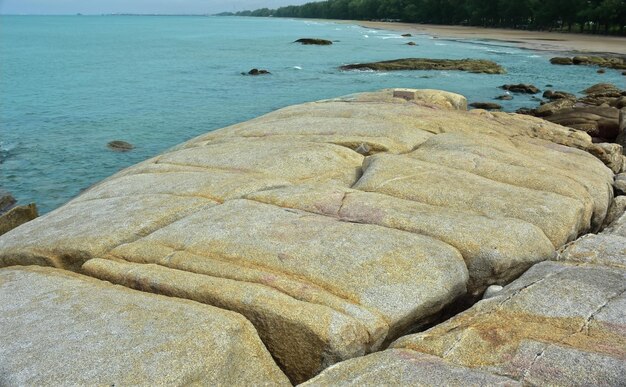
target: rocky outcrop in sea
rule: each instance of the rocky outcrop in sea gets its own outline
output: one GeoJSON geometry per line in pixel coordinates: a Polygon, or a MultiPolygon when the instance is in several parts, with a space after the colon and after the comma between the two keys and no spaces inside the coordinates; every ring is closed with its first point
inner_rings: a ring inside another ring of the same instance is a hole
{"type": "Polygon", "coordinates": [[[12,356],[0,356],[3,380],[10,384],[194,384],[417,384],[566,384],[570,381],[615,383],[624,372],[624,283],[625,271],[620,213],[624,206],[614,199],[614,172],[622,172],[622,148],[593,143],[590,134],[526,115],[471,110],[462,95],[434,90],[390,89],[293,106],[192,139],[167,152],[115,174],[58,209],[0,236],[0,299],[0,348],[12,356]],[[80,365],[62,361],[80,351],[80,365]],[[479,301],[489,287],[489,298],[479,301]],[[607,227],[607,219],[619,219],[607,227]]]}

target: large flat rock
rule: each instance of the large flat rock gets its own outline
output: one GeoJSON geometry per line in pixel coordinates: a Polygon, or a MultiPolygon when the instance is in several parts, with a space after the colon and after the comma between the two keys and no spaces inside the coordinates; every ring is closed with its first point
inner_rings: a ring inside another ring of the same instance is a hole
{"type": "Polygon", "coordinates": [[[254,384],[289,385],[289,381],[274,362],[250,323],[238,314],[191,301],[148,294],[58,269],[37,267],[8,267],[0,270],[0,385],[181,385],[185,384],[212,385],[250,385],[254,384]]]}
{"type": "MultiPolygon", "coordinates": [[[[392,89],[288,107],[240,124],[205,134],[108,178],[60,208],[0,236],[0,266],[38,264],[68,269],[148,292],[189,299],[240,313],[252,322],[269,351],[293,382],[303,382],[331,364],[375,351],[403,334],[432,323],[443,309],[462,299],[475,299],[491,284],[506,285],[535,263],[552,258],[559,247],[602,224],[612,200],[613,172],[588,151],[599,151],[588,135],[531,117],[466,109],[464,97],[447,92],[403,90],[396,99],[392,89]]],[[[607,160],[614,154],[602,148],[607,160]]]]}

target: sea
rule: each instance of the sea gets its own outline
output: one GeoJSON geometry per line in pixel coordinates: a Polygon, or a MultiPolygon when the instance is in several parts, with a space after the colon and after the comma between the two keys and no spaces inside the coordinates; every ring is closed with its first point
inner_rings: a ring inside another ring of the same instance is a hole
{"type": "MultiPolygon", "coordinates": [[[[336,22],[295,19],[191,16],[0,16],[0,188],[10,192],[22,203],[35,202],[42,214],[60,206],[93,184],[126,167],[160,153],[177,144],[209,131],[249,119],[289,105],[377,89],[395,87],[443,89],[463,94],[471,101],[489,101],[505,92],[497,87],[507,83],[531,83],[544,90],[548,84],[552,88],[576,93],[597,82],[624,83],[622,74],[614,69],[600,75],[588,67],[550,65],[549,60],[555,53],[515,48],[509,43],[482,40],[464,41],[449,40],[422,34],[406,38],[395,32],[336,22]],[[342,64],[395,59],[408,57],[447,58],[481,58],[495,61],[507,69],[506,75],[474,74],[456,71],[410,71],[402,72],[340,71],[342,64]],[[335,43],[330,46],[305,46],[293,43],[297,38],[327,38],[335,43]],[[126,153],[113,152],[105,146],[114,139],[130,142],[136,148],[126,153]],[[267,69],[272,75],[243,76],[252,68],[267,69]],[[418,45],[405,45],[412,40],[418,45]]],[[[538,105],[532,96],[516,95],[512,101],[497,101],[508,111],[538,105]]]]}

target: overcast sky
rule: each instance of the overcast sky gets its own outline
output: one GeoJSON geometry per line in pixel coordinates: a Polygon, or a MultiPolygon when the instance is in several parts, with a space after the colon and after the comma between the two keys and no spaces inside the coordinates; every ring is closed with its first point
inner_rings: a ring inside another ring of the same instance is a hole
{"type": "Polygon", "coordinates": [[[77,13],[90,14],[117,13],[149,13],[172,14],[209,14],[227,11],[236,11],[248,9],[255,9],[264,7],[273,8],[285,5],[301,4],[314,0],[0,0],[0,13],[5,14],[73,14],[77,13]]]}

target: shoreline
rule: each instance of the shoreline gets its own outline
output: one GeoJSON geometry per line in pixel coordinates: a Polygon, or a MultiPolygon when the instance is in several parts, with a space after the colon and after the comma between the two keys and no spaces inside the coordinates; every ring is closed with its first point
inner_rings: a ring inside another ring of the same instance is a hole
{"type": "Polygon", "coordinates": [[[351,20],[337,20],[323,19],[344,24],[354,24],[366,28],[382,29],[407,33],[425,34],[438,38],[460,41],[469,40],[489,40],[512,44],[515,47],[541,51],[563,52],[595,54],[626,55],[626,37],[620,37],[553,32],[547,32],[520,30],[458,26],[419,24],[396,22],[382,22],[351,20]]]}

